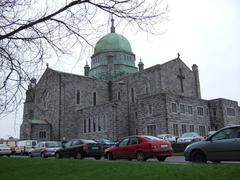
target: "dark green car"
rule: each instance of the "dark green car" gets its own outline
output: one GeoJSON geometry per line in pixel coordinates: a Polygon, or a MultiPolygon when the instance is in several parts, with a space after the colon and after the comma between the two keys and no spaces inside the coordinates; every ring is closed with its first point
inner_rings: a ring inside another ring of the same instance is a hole
{"type": "Polygon", "coordinates": [[[103,150],[102,145],[92,140],[80,139],[75,139],[68,141],[63,147],[55,152],[55,158],[59,159],[60,158],[65,158],[63,157],[69,158],[82,159],[86,157],[93,157],[98,160],[101,159],[101,158],[103,154],[103,150]]]}

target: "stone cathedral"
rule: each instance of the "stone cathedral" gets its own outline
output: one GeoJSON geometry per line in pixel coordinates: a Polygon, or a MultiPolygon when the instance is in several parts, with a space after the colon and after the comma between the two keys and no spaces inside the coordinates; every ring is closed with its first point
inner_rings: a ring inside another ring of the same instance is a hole
{"type": "Polygon", "coordinates": [[[91,57],[91,68],[87,63],[84,68],[84,75],[77,75],[58,71],[47,67],[44,73],[38,81],[34,78],[31,79],[26,95],[24,106],[23,120],[20,131],[20,139],[53,140],[68,140],[74,138],[87,138],[91,139],[106,138],[117,140],[125,136],[137,134],[142,134],[155,135],[165,133],[169,133],[179,137],[186,132],[197,132],[204,137],[211,130],[216,130],[225,126],[231,125],[240,124],[240,108],[236,101],[221,98],[209,100],[202,99],[200,86],[198,66],[195,64],[190,68],[181,60],[179,53],[176,59],[144,69],[144,65],[141,59],[136,68],[136,60],[129,41],[123,36],[115,32],[114,24],[112,19],[111,32],[100,39],[96,44],[94,49],[94,53],[91,57]]]}

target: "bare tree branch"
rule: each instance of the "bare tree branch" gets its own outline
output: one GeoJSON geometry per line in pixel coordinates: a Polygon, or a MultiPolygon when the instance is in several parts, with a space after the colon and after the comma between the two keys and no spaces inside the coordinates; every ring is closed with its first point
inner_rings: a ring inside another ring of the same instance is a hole
{"type": "Polygon", "coordinates": [[[42,68],[45,59],[52,56],[59,57],[64,54],[71,54],[71,50],[80,46],[80,52],[84,52],[87,48],[92,47],[96,40],[106,32],[105,28],[109,17],[109,13],[115,16],[119,22],[124,22],[137,30],[139,29],[148,33],[158,33],[155,28],[160,23],[167,19],[167,6],[163,5],[161,0],[153,0],[149,1],[145,0],[54,0],[50,1],[22,0],[1,0],[0,3],[0,116],[7,112],[14,111],[22,101],[28,82],[36,71],[42,68]]]}

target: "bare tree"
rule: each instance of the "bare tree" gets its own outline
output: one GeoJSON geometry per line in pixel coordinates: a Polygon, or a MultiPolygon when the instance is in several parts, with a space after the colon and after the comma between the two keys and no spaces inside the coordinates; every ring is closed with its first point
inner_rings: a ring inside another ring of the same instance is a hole
{"type": "Polygon", "coordinates": [[[24,98],[26,82],[30,80],[32,73],[38,70],[43,65],[44,59],[54,55],[59,57],[63,54],[71,54],[71,49],[78,45],[81,50],[91,47],[101,33],[107,22],[103,17],[109,17],[109,13],[115,16],[120,21],[124,21],[128,25],[132,26],[137,29],[151,33],[156,33],[155,26],[166,19],[167,10],[167,6],[163,6],[161,0],[153,0],[149,1],[145,0],[52,0],[49,4],[49,1],[23,0],[1,0],[0,3],[0,115],[15,110],[22,101],[22,96],[24,98]]]}

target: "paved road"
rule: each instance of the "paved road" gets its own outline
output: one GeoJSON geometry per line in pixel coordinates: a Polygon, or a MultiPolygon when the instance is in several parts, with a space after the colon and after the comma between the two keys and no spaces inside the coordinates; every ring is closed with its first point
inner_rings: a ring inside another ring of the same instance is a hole
{"type": "MultiPolygon", "coordinates": [[[[160,162],[156,159],[149,159],[145,162],[148,163],[161,163],[178,164],[192,164],[191,162],[185,161],[185,160],[184,156],[173,156],[166,158],[167,159],[163,162],[160,162]]],[[[221,164],[225,163],[229,164],[227,163],[232,163],[240,165],[240,161],[224,161],[222,162],[221,163],[221,164]]],[[[12,157],[29,158],[28,156],[10,156],[12,157]]],[[[125,161],[130,162],[126,160],[117,160],[115,161],[111,161],[112,162],[125,161]]],[[[101,161],[108,161],[110,160],[107,160],[103,158],[102,157],[101,161]]],[[[92,160],[96,160],[93,158],[87,158],[85,159],[92,160]]],[[[137,160],[132,160],[132,162],[137,162],[137,160]]],[[[49,159],[54,159],[54,157],[53,157],[49,159]]],[[[210,163],[212,162],[207,162],[210,163]]]]}

